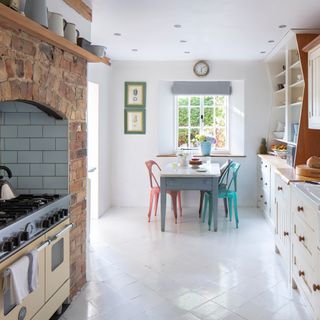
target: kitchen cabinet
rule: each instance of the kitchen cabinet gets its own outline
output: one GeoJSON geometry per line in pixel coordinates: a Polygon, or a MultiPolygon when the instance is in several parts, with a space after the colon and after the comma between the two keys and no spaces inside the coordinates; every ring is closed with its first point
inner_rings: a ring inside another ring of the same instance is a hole
{"type": "Polygon", "coordinates": [[[320,44],[308,52],[308,64],[309,86],[308,94],[309,96],[309,106],[308,110],[309,126],[310,129],[320,129],[320,44]]]}
{"type": "Polygon", "coordinates": [[[275,177],[275,243],[276,249],[282,256],[286,266],[290,269],[290,260],[291,250],[290,246],[291,240],[291,228],[290,205],[290,186],[282,180],[278,173],[275,177]]]}
{"type": "Polygon", "coordinates": [[[271,173],[271,168],[270,164],[266,161],[262,159],[258,162],[258,207],[262,208],[262,210],[265,216],[269,219],[271,219],[270,214],[271,208],[270,210],[271,192],[270,188],[271,186],[271,176],[270,171],[271,173]]]}
{"type": "Polygon", "coordinates": [[[315,319],[320,319],[320,272],[319,274],[320,265],[318,243],[318,231],[319,233],[318,218],[319,210],[297,186],[292,186],[292,193],[291,209],[292,217],[292,278],[300,293],[304,298],[315,319]]]}

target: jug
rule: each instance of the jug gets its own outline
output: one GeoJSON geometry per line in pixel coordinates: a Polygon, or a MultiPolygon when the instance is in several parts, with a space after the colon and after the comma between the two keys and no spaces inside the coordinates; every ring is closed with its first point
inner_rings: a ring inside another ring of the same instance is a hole
{"type": "Polygon", "coordinates": [[[76,28],[75,24],[73,23],[67,22],[65,19],[64,21],[64,38],[65,38],[72,42],[76,44],[77,42],[77,37],[79,37],[79,32],[76,28]]]}
{"type": "Polygon", "coordinates": [[[58,35],[63,37],[64,35],[64,20],[62,15],[58,13],[52,12],[48,12],[48,29],[52,31],[58,35]]]}
{"type": "Polygon", "coordinates": [[[48,26],[47,5],[47,1],[45,0],[26,0],[25,7],[24,11],[26,16],[36,22],[47,28],[48,26]]]}

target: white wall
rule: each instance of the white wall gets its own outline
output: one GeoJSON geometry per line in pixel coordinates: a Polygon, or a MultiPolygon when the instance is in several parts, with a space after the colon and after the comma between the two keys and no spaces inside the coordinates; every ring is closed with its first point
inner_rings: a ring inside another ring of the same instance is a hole
{"type": "MultiPolygon", "coordinates": [[[[146,168],[144,162],[149,159],[155,159],[163,166],[168,162],[173,161],[173,158],[156,158],[164,136],[168,137],[172,136],[172,123],[168,124],[168,130],[162,129],[159,125],[159,119],[164,117],[159,101],[163,92],[168,90],[169,82],[179,80],[197,80],[192,71],[193,62],[135,62],[115,61],[112,66],[111,99],[110,117],[112,117],[111,131],[112,141],[112,206],[147,206],[149,188],[146,168]],[[145,81],[147,85],[146,135],[124,135],[124,81],[145,81]]],[[[239,205],[255,206],[256,202],[256,154],[261,138],[267,136],[270,98],[268,94],[268,80],[265,65],[259,62],[211,62],[211,74],[205,79],[210,80],[236,80],[243,81],[244,87],[245,127],[244,141],[246,158],[237,159],[242,165],[239,178],[239,205]]],[[[184,202],[185,206],[198,206],[198,193],[193,193],[194,195],[186,197],[184,202]]],[[[169,101],[168,97],[161,102],[169,101]]]]}
{"type": "Polygon", "coordinates": [[[92,39],[91,38],[91,22],[87,20],[84,18],[62,0],[48,0],[47,2],[48,10],[52,12],[56,12],[62,14],[64,18],[68,21],[76,24],[76,28],[80,31],[80,36],[85,38],[88,40],[92,39]]]}
{"type": "Polygon", "coordinates": [[[99,122],[98,127],[99,137],[98,160],[99,188],[99,193],[98,216],[100,216],[107,211],[111,205],[111,128],[111,117],[112,113],[110,101],[110,90],[111,82],[110,78],[111,74],[111,67],[100,63],[98,64],[90,63],[88,69],[88,81],[99,84],[99,122]]]}

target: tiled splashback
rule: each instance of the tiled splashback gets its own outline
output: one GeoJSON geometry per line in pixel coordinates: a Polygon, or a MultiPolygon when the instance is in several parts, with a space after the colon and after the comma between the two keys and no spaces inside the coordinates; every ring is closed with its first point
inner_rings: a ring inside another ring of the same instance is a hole
{"type": "Polygon", "coordinates": [[[64,194],[68,192],[68,124],[67,120],[56,120],[32,105],[21,102],[8,102],[4,103],[0,103],[0,163],[9,167],[12,171],[14,176],[10,181],[18,193],[57,193],[64,194]]]}

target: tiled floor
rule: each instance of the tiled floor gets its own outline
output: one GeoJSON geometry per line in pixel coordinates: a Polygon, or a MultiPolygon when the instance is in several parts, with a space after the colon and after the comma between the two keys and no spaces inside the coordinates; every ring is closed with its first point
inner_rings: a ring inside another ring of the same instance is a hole
{"type": "Polygon", "coordinates": [[[160,232],[160,221],[159,216],[148,225],[145,209],[113,209],[104,217],[92,225],[92,238],[89,255],[88,268],[88,283],[75,299],[67,311],[63,316],[63,320],[130,320],[158,319],[173,320],[224,319],[229,320],[306,320],[310,319],[298,294],[289,290],[279,256],[274,253],[273,237],[270,229],[260,214],[254,209],[242,208],[240,212],[240,229],[235,229],[234,224],[225,220],[221,211],[219,222],[219,229],[217,233],[207,231],[206,225],[201,224],[192,210],[185,210],[183,219],[175,226],[170,213],[165,234],[160,232]]]}

